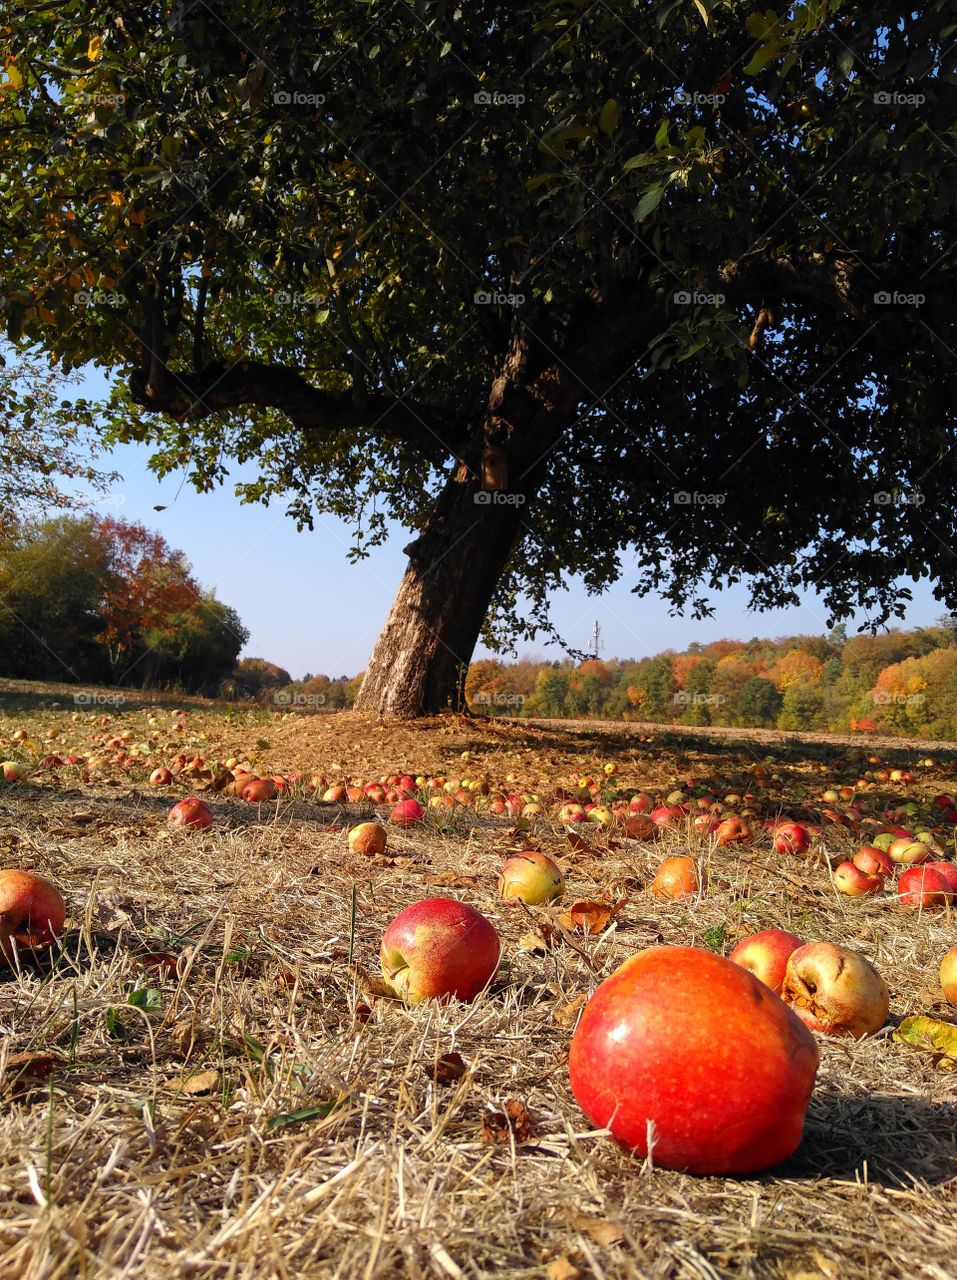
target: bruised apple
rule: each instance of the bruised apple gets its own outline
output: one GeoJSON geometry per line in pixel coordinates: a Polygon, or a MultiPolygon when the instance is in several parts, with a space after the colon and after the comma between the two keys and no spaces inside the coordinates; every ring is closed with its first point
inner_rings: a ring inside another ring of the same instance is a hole
{"type": "Polygon", "coordinates": [[[880,1029],[885,1023],[889,1008],[889,994],[883,979],[862,955],[834,943],[817,942],[804,945],[790,955],[781,997],[811,1030],[837,1036],[848,1036],[859,1039],[880,1029]]]}
{"type": "Polygon", "coordinates": [[[491,923],[475,909],[454,899],[433,898],[417,902],[399,913],[386,929],[381,943],[380,960],[383,977],[395,994],[414,1004],[432,997],[450,996],[465,1001],[471,1001],[486,987],[496,971],[500,955],[499,937],[491,923]]]}
{"type": "Polygon", "coordinates": [[[384,828],[376,822],[366,822],[357,825],[351,829],[348,835],[348,846],[351,852],[371,857],[383,854],[387,843],[387,834],[384,828]]]}
{"type": "Polygon", "coordinates": [[[706,873],[699,869],[696,859],[686,856],[674,856],[666,859],[660,864],[650,888],[651,895],[661,900],[674,900],[696,895],[704,890],[707,883],[706,873]]]}
{"type": "Polygon", "coordinates": [[[899,900],[903,905],[921,908],[948,905],[953,899],[953,889],[948,876],[928,866],[912,866],[902,873],[898,881],[898,890],[899,900]]]}
{"type": "Polygon", "coordinates": [[[803,825],[793,822],[782,822],[775,827],[773,837],[773,847],[779,854],[802,853],[810,847],[811,838],[809,833],[803,825]]]}
{"type": "Polygon", "coordinates": [[[600,985],[586,1006],[572,1040],[569,1061],[571,1087],[580,1106],[595,1126],[609,1128],[615,1140],[642,1158],[650,1151],[655,1165],[704,1175],[748,1174],[771,1167],[791,1155],[799,1143],[818,1064],[818,1049],[808,1029],[767,987],[741,966],[707,951],[677,946],[652,948],[637,953],[600,985]]]}
{"type": "Polygon", "coordinates": [[[536,905],[555,900],[562,896],[565,887],[564,876],[557,864],[545,854],[535,851],[528,851],[509,858],[504,865],[498,881],[498,891],[501,897],[508,900],[520,900],[530,905],[536,905]]]}
{"type": "Polygon", "coordinates": [[[883,877],[879,874],[868,874],[860,868],[852,861],[844,861],[835,868],[832,878],[834,886],[841,893],[851,896],[863,896],[880,892],[884,885],[883,877]]]}
{"type": "Polygon", "coordinates": [[[886,851],[874,846],[864,846],[855,853],[852,859],[853,865],[869,876],[888,876],[892,874],[894,869],[894,863],[886,851]]]}
{"type": "Polygon", "coordinates": [[[0,870],[0,955],[8,964],[13,963],[15,951],[20,954],[50,946],[62,930],[65,917],[65,903],[59,891],[51,882],[32,872],[14,869],[0,870]]]}
{"type": "Polygon", "coordinates": [[[198,797],[192,796],[183,799],[177,803],[167,812],[167,825],[172,828],[181,828],[202,829],[210,826],[213,821],[213,814],[206,804],[198,797]]]}
{"type": "Polygon", "coordinates": [[[415,799],[409,798],[396,803],[390,813],[390,821],[395,825],[401,827],[413,826],[422,820],[424,812],[420,804],[415,799]]]}
{"type": "Polygon", "coordinates": [[[788,931],[780,929],[770,929],[751,936],[738,943],[730,953],[729,959],[746,969],[779,996],[782,989],[788,960],[793,951],[804,945],[803,940],[788,931]]]}

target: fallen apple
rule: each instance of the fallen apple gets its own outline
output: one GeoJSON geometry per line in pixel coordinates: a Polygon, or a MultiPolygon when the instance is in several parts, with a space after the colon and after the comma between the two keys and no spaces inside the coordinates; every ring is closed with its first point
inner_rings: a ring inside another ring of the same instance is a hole
{"type": "Polygon", "coordinates": [[[913,866],[929,861],[932,856],[931,850],[922,842],[905,837],[901,837],[892,841],[888,846],[887,851],[892,860],[898,865],[913,866]]]}
{"type": "Polygon", "coordinates": [[[15,761],[7,760],[0,763],[0,774],[5,782],[21,782],[26,780],[27,774],[22,765],[15,761]]]}
{"type": "Polygon", "coordinates": [[[271,779],[261,778],[252,778],[243,785],[239,793],[240,797],[248,803],[265,803],[276,799],[278,792],[275,784],[271,779]]]}
{"type": "Polygon", "coordinates": [[[853,865],[866,874],[886,876],[892,875],[894,868],[894,863],[887,853],[883,850],[874,846],[865,846],[856,852],[852,859],[853,865]]]}
{"type": "Polygon", "coordinates": [[[359,824],[351,829],[348,835],[348,846],[351,852],[371,857],[383,854],[387,843],[387,834],[384,828],[376,822],[367,822],[359,824]]]}
{"type": "Polygon", "coordinates": [[[776,852],[780,854],[801,853],[810,847],[811,839],[809,832],[803,825],[793,822],[782,822],[775,827],[772,843],[776,852]]]}
{"type": "Polygon", "coordinates": [[[173,805],[167,814],[167,825],[172,828],[179,828],[202,829],[210,826],[213,821],[213,813],[199,797],[191,796],[184,799],[173,805]]]}
{"type": "Polygon", "coordinates": [[[688,947],[658,947],[638,952],[600,985],[584,1009],[570,1046],[569,1073],[574,1096],[593,1125],[608,1128],[616,1141],[642,1158],[650,1153],[655,1165],[700,1174],[748,1174],[769,1168],[792,1154],[799,1142],[818,1064],[818,1048],[804,1024],[775,996],[744,968],[712,953],[688,947]]]}
{"type": "Polygon", "coordinates": [[[507,900],[521,900],[530,906],[560,899],[565,887],[564,876],[557,864],[545,854],[535,851],[528,851],[509,858],[504,865],[498,881],[498,891],[501,897],[507,900]]]}
{"type": "Polygon", "coordinates": [[[949,877],[927,866],[912,866],[901,874],[898,881],[898,893],[900,904],[922,909],[939,906],[945,906],[952,902],[954,894],[949,877]]]}
{"type": "Polygon", "coordinates": [[[149,784],[155,786],[166,786],[171,784],[173,780],[173,776],[170,770],[165,767],[158,767],[152,771],[149,777],[149,784]]]}
{"type": "Polygon", "coordinates": [[[780,995],[783,985],[788,960],[793,951],[804,945],[803,940],[785,930],[773,929],[760,932],[744,939],[736,945],[728,958],[749,971],[776,994],[780,995]]]}
{"type": "Polygon", "coordinates": [[[889,1008],[889,994],[883,979],[864,957],[837,944],[826,942],[807,943],[789,956],[781,997],[811,1030],[831,1035],[846,1035],[858,1039],[879,1030],[886,1020],[889,1008]]]}
{"type": "Polygon", "coordinates": [[[880,892],[884,885],[883,877],[879,874],[869,874],[862,870],[852,861],[844,861],[837,866],[833,872],[832,879],[834,886],[840,893],[851,896],[863,896],[880,892]]]}
{"type": "Polygon", "coordinates": [[[410,798],[398,801],[391,810],[389,820],[395,825],[401,827],[410,827],[421,821],[424,815],[424,811],[419,803],[414,799],[410,798]]]}
{"type": "Polygon", "coordinates": [[[58,889],[49,881],[33,872],[15,869],[0,870],[0,955],[8,965],[14,963],[14,956],[49,947],[62,930],[65,917],[65,903],[58,889]]]}
{"type": "Polygon", "coordinates": [[[703,869],[699,870],[696,860],[688,856],[675,856],[666,859],[660,864],[650,888],[650,894],[661,900],[675,900],[697,895],[707,887],[707,876],[703,869]]]}
{"type": "Polygon", "coordinates": [[[946,1000],[957,1007],[957,946],[945,954],[940,966],[940,981],[946,1000]]]}
{"type": "Polygon", "coordinates": [[[394,993],[413,1004],[434,997],[450,996],[466,1001],[474,999],[489,983],[497,968],[500,955],[499,937],[491,923],[475,909],[454,899],[434,898],[420,901],[406,908],[389,924],[382,939],[380,960],[383,977],[394,993]]]}

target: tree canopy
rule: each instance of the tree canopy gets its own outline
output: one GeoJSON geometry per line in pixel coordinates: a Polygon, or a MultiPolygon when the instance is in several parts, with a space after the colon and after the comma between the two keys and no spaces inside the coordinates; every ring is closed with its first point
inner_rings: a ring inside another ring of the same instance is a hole
{"type": "Polygon", "coordinates": [[[118,436],[153,441],[158,471],[185,468],[200,489],[221,481],[233,461],[256,460],[260,478],[240,486],[247,501],[282,499],[302,525],[329,511],[355,523],[357,555],[383,539],[390,518],[415,531],[409,574],[370,672],[371,687],[419,681],[425,706],[469,660],[480,620],[503,641],[548,629],[547,595],[575,572],[596,592],[621,575],[700,617],[710,590],[744,578],[757,608],[792,604],[811,586],[837,619],[862,606],[879,622],[904,609],[900,576],[932,577],[938,598],[957,607],[957,511],[954,506],[957,307],[954,21],[946,0],[916,5],[809,0],[777,13],[734,0],[446,5],[257,0],[129,5],[66,1],[23,9],[3,34],[6,76],[0,95],[2,303],[10,336],[39,346],[69,370],[94,359],[122,379],[112,412],[118,436]],[[459,595],[458,619],[441,617],[437,596],[459,595]],[[402,627],[417,612],[427,630],[402,627]]]}

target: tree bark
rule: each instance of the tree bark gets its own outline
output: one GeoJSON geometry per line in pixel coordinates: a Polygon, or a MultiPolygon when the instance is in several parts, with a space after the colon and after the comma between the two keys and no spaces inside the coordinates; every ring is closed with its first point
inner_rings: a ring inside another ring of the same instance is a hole
{"type": "Polygon", "coordinates": [[[465,675],[497,584],[521,532],[523,509],[529,495],[481,491],[466,468],[460,465],[440,495],[425,532],[408,548],[409,562],[386,623],[375,646],[355,707],[403,718],[463,708],[465,675]]]}

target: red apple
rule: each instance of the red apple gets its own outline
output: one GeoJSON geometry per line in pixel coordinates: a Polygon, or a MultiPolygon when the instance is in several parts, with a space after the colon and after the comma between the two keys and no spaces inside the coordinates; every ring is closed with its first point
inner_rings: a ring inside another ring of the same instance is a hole
{"type": "Polygon", "coordinates": [[[586,1006],[572,1040],[569,1059],[570,1086],[593,1126],[608,1127],[616,1141],[643,1158],[650,1152],[657,1166],[702,1174],[749,1174],[771,1167],[792,1154],[799,1142],[818,1064],[818,1049],[807,1029],[761,982],[737,964],[700,949],[668,946],[643,950],[629,960],[599,986],[586,1006]]]}
{"type": "Polygon", "coordinates": [[[949,877],[926,866],[912,866],[901,874],[898,881],[899,900],[904,905],[923,908],[948,905],[953,899],[954,894],[949,877]]]}
{"type": "Polygon", "coordinates": [[[170,770],[165,767],[158,767],[152,771],[149,777],[149,784],[155,786],[166,786],[171,784],[173,780],[173,776],[170,770]]]}
{"type": "Polygon", "coordinates": [[[699,870],[698,863],[692,858],[685,855],[667,858],[660,864],[649,890],[653,896],[662,900],[674,900],[697,895],[707,887],[707,876],[703,869],[699,870]]]}
{"type": "Polygon", "coordinates": [[[891,842],[887,849],[888,854],[896,864],[909,866],[918,865],[929,860],[932,855],[931,850],[924,844],[909,837],[899,837],[891,842]]]}
{"type": "Polygon", "coordinates": [[[851,896],[861,896],[873,894],[881,891],[884,882],[882,876],[878,874],[867,874],[851,861],[844,861],[837,866],[832,877],[835,888],[841,893],[851,896]]]}
{"type": "Polygon", "coordinates": [[[803,940],[785,930],[774,929],[761,932],[744,939],[735,946],[728,958],[746,969],[779,996],[782,990],[788,959],[794,950],[804,945],[803,940]]]}
{"type": "Polygon", "coordinates": [[[946,861],[938,861],[925,864],[923,869],[928,870],[933,870],[942,876],[948,883],[953,894],[957,897],[957,863],[946,861]]]}
{"type": "MultiPolygon", "coordinates": [[[[581,822],[586,820],[587,816],[583,807],[576,802],[566,802],[561,806],[558,816],[558,820],[564,824],[581,822]]],[[[504,812],[504,798],[502,804],[502,809],[504,812]]],[[[492,809],[495,807],[493,802],[492,809]]]]}
{"type": "Polygon", "coordinates": [[[275,784],[269,779],[259,778],[253,778],[243,784],[239,793],[241,798],[248,803],[264,803],[276,799],[277,791],[275,784]]]}
{"type": "Polygon", "coordinates": [[[359,824],[351,829],[348,835],[348,846],[351,852],[371,857],[383,854],[387,843],[387,834],[384,828],[376,822],[367,822],[359,824]]]}
{"type": "Polygon", "coordinates": [[[685,810],[679,805],[664,805],[652,809],[648,817],[660,827],[669,828],[681,824],[687,816],[685,810]]]}
{"type": "Polygon", "coordinates": [[[943,958],[940,968],[940,980],[946,1000],[957,1007],[957,947],[953,947],[943,958]]]}
{"type": "Polygon", "coordinates": [[[0,870],[0,956],[9,964],[13,964],[15,952],[22,955],[33,950],[49,947],[62,930],[65,917],[65,903],[58,889],[46,879],[32,872],[14,869],[0,870]]]}
{"type": "Polygon", "coordinates": [[[886,1020],[889,1007],[889,995],[884,981],[862,955],[833,943],[817,942],[802,945],[789,958],[781,997],[810,1029],[832,1035],[844,1035],[859,1038],[879,1030],[886,1020]]]}
{"type": "Polygon", "coordinates": [[[0,763],[0,775],[5,782],[20,782],[26,780],[27,774],[21,765],[15,761],[7,760],[0,763]]]}
{"type": "Polygon", "coordinates": [[[453,899],[434,898],[420,901],[406,908],[390,923],[382,939],[380,959],[384,979],[396,994],[414,1004],[430,997],[450,996],[467,1001],[474,999],[491,981],[499,962],[500,945],[497,933],[488,920],[472,907],[453,899]]]}
{"type": "Polygon", "coordinates": [[[213,813],[199,797],[191,796],[180,801],[169,810],[167,816],[167,826],[174,828],[202,829],[210,826],[213,821],[213,813]]]}
{"type": "Polygon", "coordinates": [[[398,802],[391,811],[390,820],[394,825],[402,827],[410,827],[421,821],[424,815],[422,807],[416,800],[409,798],[398,802]]]}
{"type": "Polygon", "coordinates": [[[654,806],[652,798],[647,793],[639,792],[630,799],[628,807],[631,814],[645,813],[649,813],[654,806]]]}
{"type": "Polygon", "coordinates": [[[502,898],[522,901],[531,906],[558,899],[563,895],[565,884],[563,874],[555,862],[544,854],[536,851],[528,851],[509,858],[504,865],[498,881],[498,892],[502,898]]]}
{"type": "Polygon", "coordinates": [[[894,870],[894,863],[887,853],[883,850],[874,846],[865,846],[856,852],[852,859],[854,866],[868,875],[876,875],[887,876],[892,874],[894,870]]]}
{"type": "Polygon", "coordinates": [[[773,839],[773,847],[778,854],[786,854],[802,852],[810,847],[811,839],[807,830],[803,825],[793,822],[786,822],[778,824],[775,828],[773,839]]]}

